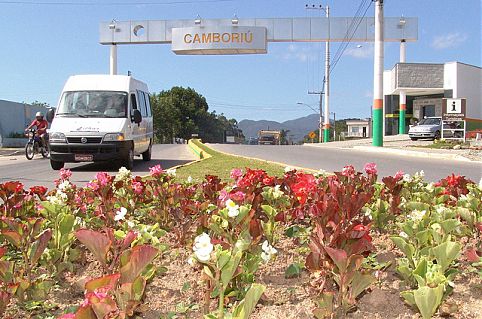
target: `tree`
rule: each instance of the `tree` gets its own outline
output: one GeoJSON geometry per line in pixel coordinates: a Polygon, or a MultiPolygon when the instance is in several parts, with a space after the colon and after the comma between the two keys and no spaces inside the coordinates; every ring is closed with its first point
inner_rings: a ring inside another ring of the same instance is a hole
{"type": "Polygon", "coordinates": [[[199,135],[204,141],[222,143],[225,141],[225,135],[226,131],[240,131],[237,127],[237,121],[233,119],[228,120],[223,114],[218,115],[214,112],[208,112],[208,103],[204,97],[191,88],[174,87],[169,90],[158,93],[151,96],[151,104],[153,112],[153,116],[156,140],[161,143],[172,143],[174,138],[178,138],[189,139],[194,133],[199,135]]]}

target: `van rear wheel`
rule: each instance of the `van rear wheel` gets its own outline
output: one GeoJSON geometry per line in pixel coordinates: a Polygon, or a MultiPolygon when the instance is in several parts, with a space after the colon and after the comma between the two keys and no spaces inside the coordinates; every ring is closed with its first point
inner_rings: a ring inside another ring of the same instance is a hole
{"type": "Polygon", "coordinates": [[[152,156],[152,141],[149,145],[148,149],[143,153],[142,152],[142,157],[143,161],[150,161],[152,156]]]}

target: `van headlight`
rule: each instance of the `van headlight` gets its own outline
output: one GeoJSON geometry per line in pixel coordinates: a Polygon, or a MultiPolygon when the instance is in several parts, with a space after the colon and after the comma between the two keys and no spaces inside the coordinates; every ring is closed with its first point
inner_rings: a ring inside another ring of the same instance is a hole
{"type": "Polygon", "coordinates": [[[124,141],[124,134],[122,133],[108,133],[107,135],[106,133],[103,139],[104,142],[119,141],[124,141]]]}
{"type": "Polygon", "coordinates": [[[49,142],[54,143],[66,143],[66,138],[64,133],[58,132],[51,132],[53,133],[49,133],[49,142]]]}

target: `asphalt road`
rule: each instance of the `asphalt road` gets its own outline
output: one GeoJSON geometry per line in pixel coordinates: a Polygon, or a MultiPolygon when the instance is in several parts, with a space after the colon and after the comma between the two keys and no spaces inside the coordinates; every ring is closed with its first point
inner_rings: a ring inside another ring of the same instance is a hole
{"type": "Polygon", "coordinates": [[[287,165],[302,167],[318,170],[323,169],[330,172],[339,171],[346,165],[351,164],[358,170],[363,170],[364,165],[368,162],[376,162],[380,176],[392,175],[400,170],[411,175],[418,171],[423,170],[427,181],[436,181],[453,173],[464,175],[478,183],[482,176],[482,162],[470,162],[441,159],[433,159],[377,153],[372,153],[352,149],[320,148],[294,145],[290,146],[252,145],[210,144],[209,146],[217,150],[227,153],[283,163],[287,165]]]}
{"type": "MultiPolygon", "coordinates": [[[[32,161],[28,161],[23,154],[18,156],[10,156],[0,157],[0,183],[13,180],[22,182],[27,187],[38,185],[43,185],[49,187],[49,189],[54,187],[53,181],[58,178],[58,171],[52,170],[48,159],[44,159],[38,154],[32,161]]],[[[165,169],[195,160],[194,156],[185,144],[179,145],[164,144],[153,146],[152,160],[147,163],[136,157],[133,174],[138,175],[145,175],[149,173],[149,168],[159,164],[165,169]]],[[[71,179],[73,183],[83,186],[88,182],[94,178],[96,173],[100,171],[105,171],[114,174],[119,170],[110,163],[66,163],[65,168],[70,168],[73,174],[71,179]]]]}

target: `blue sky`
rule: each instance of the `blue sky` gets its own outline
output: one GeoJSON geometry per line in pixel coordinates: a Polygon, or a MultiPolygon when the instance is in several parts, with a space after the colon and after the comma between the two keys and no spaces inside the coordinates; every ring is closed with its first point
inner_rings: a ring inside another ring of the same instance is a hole
{"type": "MultiPolygon", "coordinates": [[[[66,79],[72,74],[109,73],[109,47],[100,45],[98,30],[100,21],[121,20],[194,19],[198,13],[202,18],[230,18],[236,13],[239,18],[304,17],[315,15],[305,10],[306,1],[242,0],[211,2],[196,1],[186,4],[173,4],[176,0],[149,0],[139,2],[172,3],[163,5],[108,5],[113,2],[136,3],[132,0],[98,1],[99,5],[63,5],[15,4],[0,0],[0,28],[2,35],[0,54],[0,99],[22,102],[41,101],[55,105],[66,79]]],[[[295,103],[300,102],[316,105],[319,97],[307,94],[307,90],[318,90],[323,75],[324,43],[268,43],[268,54],[236,56],[178,56],[171,52],[170,45],[146,45],[118,46],[119,74],[126,74],[129,69],[138,78],[147,82],[152,93],[176,86],[192,87],[207,98],[210,109],[236,119],[266,119],[282,121],[293,119],[313,112],[295,103]]],[[[481,0],[385,0],[385,16],[419,17],[419,41],[407,44],[407,62],[435,62],[458,61],[481,66],[481,0]]],[[[332,74],[331,95],[331,109],[337,113],[337,118],[369,116],[372,97],[373,75],[373,47],[368,43],[357,49],[358,43],[352,43],[347,49],[332,74]]],[[[353,16],[362,0],[330,0],[321,3],[330,5],[332,16],[353,16]]],[[[399,59],[399,47],[397,43],[387,43],[385,47],[385,69],[391,68],[399,59]]],[[[80,0],[49,0],[53,2],[86,3],[80,0]]],[[[366,15],[374,16],[373,4],[366,15]]],[[[331,46],[334,53],[339,44],[334,42],[331,46]]]]}

